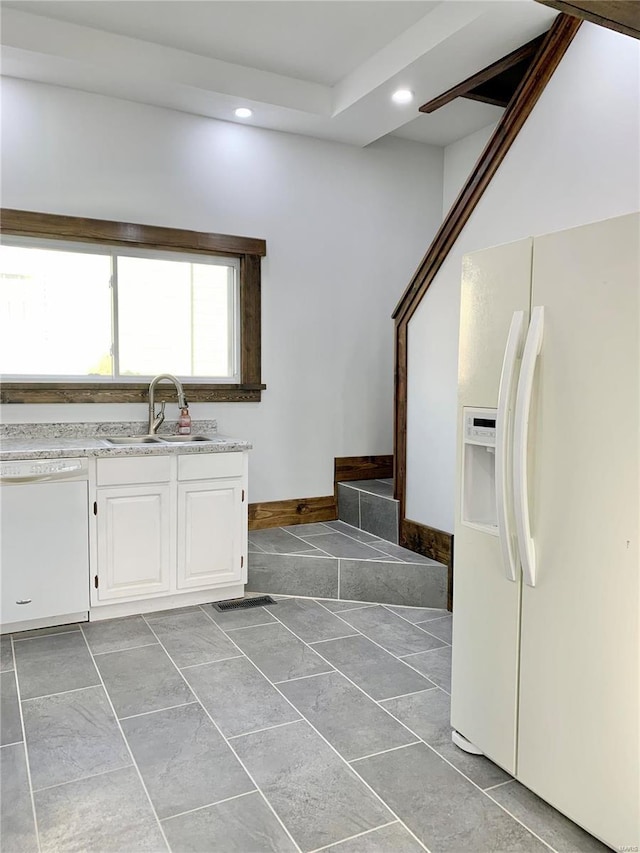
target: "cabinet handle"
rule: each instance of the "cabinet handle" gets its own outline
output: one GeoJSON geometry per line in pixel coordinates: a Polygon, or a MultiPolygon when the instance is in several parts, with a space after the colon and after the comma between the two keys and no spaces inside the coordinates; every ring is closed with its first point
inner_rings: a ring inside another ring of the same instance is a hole
{"type": "Polygon", "coordinates": [[[20,605],[24,605],[29,604],[32,602],[32,599],[22,599],[16,601],[16,604],[20,605]]]}

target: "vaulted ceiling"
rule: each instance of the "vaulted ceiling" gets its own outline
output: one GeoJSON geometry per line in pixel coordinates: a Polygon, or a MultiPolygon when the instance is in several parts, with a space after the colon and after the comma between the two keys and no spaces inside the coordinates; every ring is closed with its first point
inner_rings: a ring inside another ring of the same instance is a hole
{"type": "Polygon", "coordinates": [[[1,14],[2,74],[158,105],[234,122],[236,107],[249,107],[254,114],[244,123],[364,146],[389,134],[443,146],[499,119],[500,107],[468,100],[456,100],[432,115],[419,115],[418,107],[548,29],[557,12],[530,0],[257,0],[43,0],[3,0],[1,14]],[[416,96],[411,104],[397,105],[389,97],[398,88],[409,88],[416,96]]]}

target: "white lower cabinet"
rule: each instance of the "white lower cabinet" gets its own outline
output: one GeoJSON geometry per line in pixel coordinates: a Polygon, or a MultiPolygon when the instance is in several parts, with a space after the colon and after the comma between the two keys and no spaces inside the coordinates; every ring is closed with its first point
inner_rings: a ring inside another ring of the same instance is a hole
{"type": "MultiPolygon", "coordinates": [[[[93,619],[120,614],[128,601],[141,606],[145,600],[170,599],[168,606],[193,603],[200,593],[203,600],[216,600],[215,591],[228,589],[237,596],[246,580],[247,514],[246,493],[247,453],[235,453],[98,459],[96,466],[96,494],[92,557],[95,562],[92,590],[93,619]]],[[[158,602],[156,609],[161,609],[165,604],[158,602]]]]}
{"type": "Polygon", "coordinates": [[[97,490],[97,551],[98,571],[93,583],[97,585],[97,596],[100,601],[128,598],[170,591],[171,586],[172,560],[175,536],[172,529],[176,527],[172,520],[170,484],[154,484],[102,488],[97,490]]]}
{"type": "Polygon", "coordinates": [[[242,514],[239,510],[242,503],[242,480],[203,481],[178,484],[177,586],[181,589],[189,589],[225,583],[233,583],[241,580],[244,560],[242,545],[242,514]]]}

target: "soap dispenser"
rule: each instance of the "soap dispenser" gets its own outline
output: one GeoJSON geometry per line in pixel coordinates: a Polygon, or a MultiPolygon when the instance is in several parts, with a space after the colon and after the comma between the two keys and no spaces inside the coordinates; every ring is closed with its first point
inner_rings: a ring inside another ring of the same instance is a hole
{"type": "Polygon", "coordinates": [[[187,404],[181,410],[178,420],[178,426],[177,431],[178,435],[187,435],[191,434],[191,423],[192,421],[187,404]]]}

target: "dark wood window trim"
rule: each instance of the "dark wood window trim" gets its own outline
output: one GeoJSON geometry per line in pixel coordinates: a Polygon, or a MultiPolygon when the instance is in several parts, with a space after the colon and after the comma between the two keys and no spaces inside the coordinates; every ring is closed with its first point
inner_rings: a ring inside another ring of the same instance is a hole
{"type": "Polygon", "coordinates": [[[449,211],[422,261],[393,313],[395,324],[395,411],[394,434],[395,498],[400,501],[401,544],[410,544],[411,538],[407,531],[406,501],[407,425],[408,397],[408,334],[410,321],[498,168],[527,119],[572,41],[581,24],[579,19],[561,13],[554,21],[519,86],[467,180],[449,211]]]}
{"type": "MultiPolygon", "coordinates": [[[[261,259],[266,253],[266,242],[261,239],[111,221],[90,219],[10,209],[1,209],[0,220],[3,234],[28,237],[178,252],[210,254],[238,258],[240,263],[240,384],[183,383],[189,402],[258,402],[265,387],[261,379],[261,259]]],[[[0,403],[31,403],[146,402],[148,384],[116,382],[23,382],[4,382],[0,391],[0,403]]],[[[168,396],[170,400],[174,391],[167,385],[168,396]]]]}

